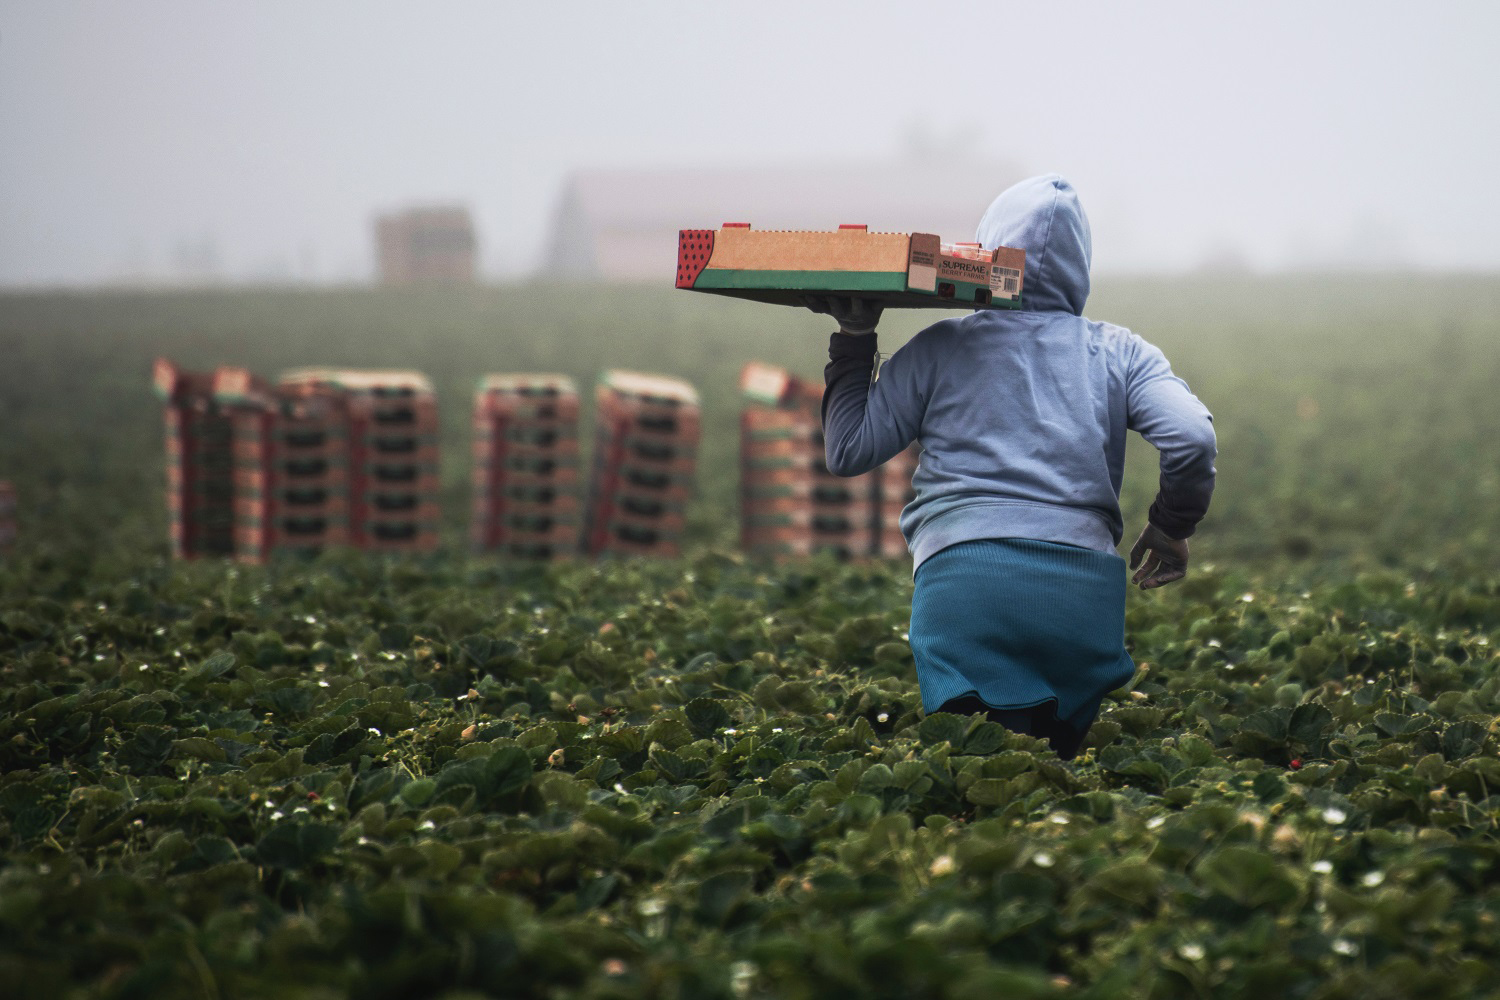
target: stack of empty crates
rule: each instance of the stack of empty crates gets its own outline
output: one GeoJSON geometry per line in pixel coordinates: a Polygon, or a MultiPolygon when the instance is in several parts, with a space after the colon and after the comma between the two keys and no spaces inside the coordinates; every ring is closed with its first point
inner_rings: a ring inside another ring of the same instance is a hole
{"type": "Polygon", "coordinates": [[[167,404],[168,502],[174,556],[231,555],[256,563],[277,551],[318,551],[343,544],[376,551],[430,551],[438,542],[438,430],[436,400],[427,379],[414,373],[307,370],[290,373],[273,387],[241,368],[221,367],[210,375],[187,373],[161,358],[153,371],[157,390],[167,404]]]}
{"type": "Polygon", "coordinates": [[[877,547],[874,474],[848,478],[835,476],[827,470],[821,422],[822,386],[799,380],[779,368],[752,362],[742,371],[741,388],[752,404],[743,409],[741,425],[741,483],[742,547],[757,556],[803,556],[830,550],[845,558],[871,555],[877,547]]]}
{"type": "Polygon", "coordinates": [[[176,558],[231,555],[234,551],[234,506],[232,428],[229,416],[214,397],[213,376],[184,372],[163,358],[154,363],[153,383],[164,405],[167,464],[167,503],[172,551],[176,558]]]}
{"type": "Polygon", "coordinates": [[[14,545],[17,535],[16,512],[17,508],[16,494],[13,484],[8,481],[0,481],[0,551],[8,550],[14,545]]]}
{"type": "Polygon", "coordinates": [[[701,421],[700,399],[691,385],[679,379],[617,370],[603,372],[596,388],[596,439],[583,541],[583,550],[592,555],[607,553],[670,557],[679,555],[687,507],[693,488],[701,421]]]}
{"type": "Polygon", "coordinates": [[[310,552],[350,544],[349,414],[342,394],[327,385],[291,383],[261,390],[246,372],[244,386],[226,384],[224,392],[237,391],[247,399],[262,399],[260,407],[241,406],[234,417],[235,553],[243,560],[259,563],[276,550],[310,552]]]}
{"type": "Polygon", "coordinates": [[[754,555],[774,557],[803,556],[829,550],[843,557],[904,557],[908,550],[899,526],[900,513],[912,494],[911,482],[920,449],[914,445],[873,472],[855,477],[837,477],[827,470],[821,420],[822,386],[797,379],[779,367],[752,362],[742,370],[741,389],[749,402],[741,416],[741,547],[754,555]]]}
{"type": "Polygon", "coordinates": [[[480,379],[474,405],[472,547],[479,552],[499,552],[518,558],[551,559],[578,551],[581,518],[579,436],[580,399],[575,383],[567,376],[547,374],[496,374],[480,379]]]}
{"type": "Polygon", "coordinates": [[[439,528],[439,426],[436,396],[428,379],[416,372],[309,369],[286,374],[279,385],[283,392],[313,395],[330,391],[340,399],[347,414],[348,498],[348,542],[356,548],[384,552],[429,551],[437,548],[439,528]]]}

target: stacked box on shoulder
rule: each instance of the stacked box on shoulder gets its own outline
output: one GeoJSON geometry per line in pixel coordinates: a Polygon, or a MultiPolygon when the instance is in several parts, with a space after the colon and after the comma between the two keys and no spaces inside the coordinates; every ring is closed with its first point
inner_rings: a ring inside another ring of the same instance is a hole
{"type": "Polygon", "coordinates": [[[693,492],[702,413],[697,392],[689,383],[676,378],[618,370],[604,371],[596,387],[596,438],[582,547],[591,556],[605,553],[673,557],[679,554],[686,523],[686,509],[693,492]]]}
{"type": "Polygon", "coordinates": [[[473,506],[471,522],[471,545],[478,552],[500,552],[516,558],[551,559],[577,552],[581,524],[579,428],[580,399],[574,380],[559,374],[494,374],[481,378],[475,395],[473,437],[473,506]]]}

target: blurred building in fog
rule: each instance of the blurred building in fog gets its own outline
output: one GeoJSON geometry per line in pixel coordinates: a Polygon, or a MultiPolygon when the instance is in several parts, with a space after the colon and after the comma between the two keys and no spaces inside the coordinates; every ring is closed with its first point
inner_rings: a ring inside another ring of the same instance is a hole
{"type": "Polygon", "coordinates": [[[747,222],[757,229],[832,229],[841,224],[866,224],[871,230],[936,233],[946,241],[971,241],[980,216],[999,191],[1026,175],[1014,165],[963,155],[948,157],[915,157],[898,161],[837,166],[725,169],[598,170],[575,173],[566,183],[542,263],[542,276],[552,279],[671,283],[675,276],[678,230],[689,228],[717,228],[726,222],[747,222]]]}
{"type": "Polygon", "coordinates": [[[375,221],[376,252],[381,283],[387,285],[444,284],[472,283],[475,279],[476,247],[475,231],[469,210],[462,206],[431,206],[411,208],[379,216],[375,221]]]}

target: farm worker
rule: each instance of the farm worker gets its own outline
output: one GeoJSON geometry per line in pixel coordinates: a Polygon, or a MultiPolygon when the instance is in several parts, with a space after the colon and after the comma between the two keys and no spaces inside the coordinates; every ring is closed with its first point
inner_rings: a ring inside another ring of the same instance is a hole
{"type": "Polygon", "coordinates": [[[1173,371],[1162,352],[1128,329],[1082,317],[1090,285],[1091,236],[1086,216],[1072,186],[1058,175],[1023,180],[998,196],[978,224],[977,240],[988,250],[1002,245],[1026,250],[1021,310],[990,308],[930,325],[892,355],[873,380],[880,306],[868,300],[811,296],[808,306],[839,321],[830,344],[823,409],[827,467],[841,477],[866,474],[917,441],[922,448],[911,501],[899,520],[916,566],[910,637],[925,711],[986,715],[1012,730],[1043,738],[1066,760],[1076,755],[1107,693],[1130,679],[1135,667],[1124,647],[1125,563],[1116,552],[1124,527],[1118,501],[1129,429],[1160,450],[1159,491],[1130,554],[1131,581],[1148,590],[1185,577],[1189,558],[1188,539],[1207,510],[1214,485],[1215,436],[1210,413],[1173,371]]]}

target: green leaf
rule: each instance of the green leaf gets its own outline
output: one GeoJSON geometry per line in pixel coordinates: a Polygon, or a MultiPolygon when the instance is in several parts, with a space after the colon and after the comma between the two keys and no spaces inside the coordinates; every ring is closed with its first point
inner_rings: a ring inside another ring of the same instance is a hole
{"type": "Polygon", "coordinates": [[[1462,759],[1479,753],[1483,748],[1487,733],[1484,727],[1472,721],[1464,720],[1451,725],[1444,730],[1441,740],[1441,749],[1444,756],[1450,761],[1462,759]]]}
{"type": "Polygon", "coordinates": [[[423,778],[411,781],[404,785],[397,794],[398,798],[404,803],[414,808],[422,808],[438,791],[438,783],[431,779],[423,778]]]}
{"type": "Polygon", "coordinates": [[[682,756],[657,744],[653,744],[649,757],[653,767],[663,776],[672,782],[680,781],[688,774],[688,764],[682,756]]]}
{"type": "Polygon", "coordinates": [[[892,785],[894,781],[894,775],[890,767],[883,763],[877,763],[867,769],[860,779],[859,788],[861,792],[877,792],[892,785]]]}
{"type": "Polygon", "coordinates": [[[1373,725],[1383,735],[1395,738],[1405,738],[1417,735],[1427,729],[1433,722],[1432,718],[1419,714],[1400,714],[1388,712],[1378,712],[1372,718],[1373,725]]]}
{"type": "Polygon", "coordinates": [[[1245,718],[1240,726],[1240,732],[1260,736],[1276,745],[1284,745],[1288,738],[1292,714],[1291,710],[1284,708],[1276,708],[1253,713],[1245,718]]]}
{"type": "Polygon", "coordinates": [[[1085,888],[1098,900],[1106,905],[1120,900],[1139,909],[1148,909],[1156,900],[1164,879],[1164,872],[1160,867],[1148,861],[1136,859],[1117,862],[1100,869],[1086,883],[1085,888]]]}
{"type": "Polygon", "coordinates": [[[190,758],[213,762],[222,762],[227,758],[224,750],[217,742],[204,737],[187,737],[173,741],[173,756],[181,758],[190,758]]]}
{"type": "Polygon", "coordinates": [[[948,742],[956,748],[962,745],[969,720],[953,714],[940,712],[929,715],[919,724],[918,734],[923,743],[930,745],[942,742],[948,742]]]}
{"type": "Polygon", "coordinates": [[[1008,731],[998,723],[987,721],[980,721],[973,725],[962,739],[961,753],[968,755],[986,755],[995,753],[1005,745],[1008,731]]]}
{"type": "Polygon", "coordinates": [[[233,653],[226,650],[220,650],[210,656],[200,664],[196,672],[197,677],[207,679],[216,678],[229,673],[235,668],[237,661],[236,657],[233,653]]]}
{"type": "Polygon", "coordinates": [[[658,742],[670,749],[677,749],[693,741],[693,734],[686,724],[674,717],[663,717],[655,720],[646,728],[645,739],[647,743],[658,742]]]}
{"type": "Polygon", "coordinates": [[[965,792],[965,798],[973,804],[992,807],[1005,805],[1012,800],[1013,792],[1011,781],[1007,779],[984,778],[973,782],[965,792]]]}
{"type": "Polygon", "coordinates": [[[748,896],[754,881],[751,873],[743,871],[728,871],[713,875],[703,881],[699,887],[696,916],[699,921],[710,926],[722,926],[738,904],[748,896]]]}
{"type": "Polygon", "coordinates": [[[1288,724],[1288,735],[1290,740],[1305,745],[1312,745],[1317,743],[1334,722],[1333,714],[1323,705],[1314,703],[1306,703],[1297,706],[1293,711],[1288,724]]]}
{"type": "Polygon", "coordinates": [[[1226,846],[1211,852],[1196,866],[1195,875],[1204,885],[1243,906],[1252,908],[1285,906],[1295,901],[1301,894],[1301,882],[1282,862],[1263,852],[1248,847],[1226,846]]]}
{"type": "Polygon", "coordinates": [[[282,823],[269,830],[256,844],[256,855],[263,865],[286,869],[297,869],[307,867],[332,851],[339,839],[339,829],[333,826],[309,823],[282,823]]]}
{"type": "Polygon", "coordinates": [[[719,700],[701,697],[689,701],[684,707],[684,713],[688,724],[693,733],[701,738],[714,736],[729,726],[732,720],[729,712],[719,700]]]}
{"type": "Polygon", "coordinates": [[[122,745],[119,755],[121,763],[128,765],[135,774],[147,774],[156,772],[169,758],[173,750],[175,730],[164,726],[143,725],[136,728],[133,735],[122,745]]]}
{"type": "Polygon", "coordinates": [[[577,892],[577,905],[580,910],[597,909],[606,905],[620,883],[619,876],[611,873],[586,880],[577,892]]]}

